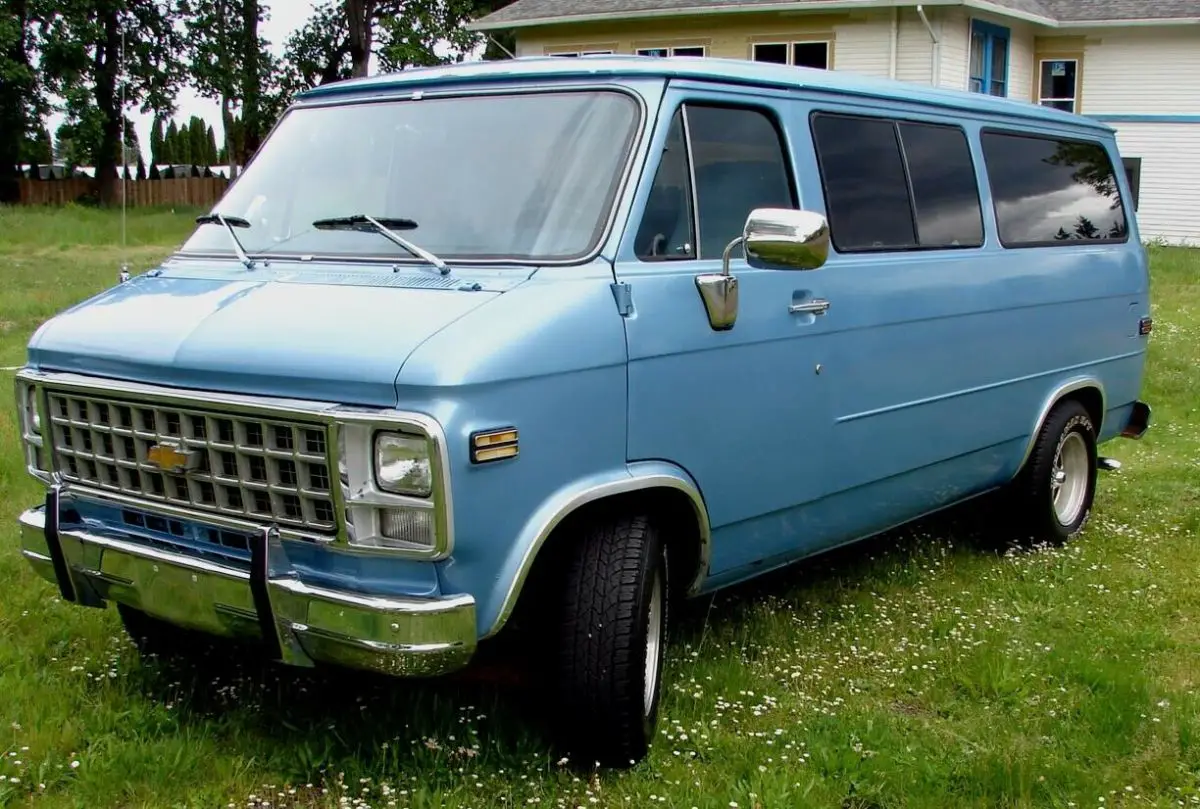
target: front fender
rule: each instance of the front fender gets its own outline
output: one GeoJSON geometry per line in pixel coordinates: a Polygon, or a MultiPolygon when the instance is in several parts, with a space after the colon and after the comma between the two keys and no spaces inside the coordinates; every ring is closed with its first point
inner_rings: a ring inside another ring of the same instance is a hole
{"type": "Polygon", "coordinates": [[[511,615],[539,552],[560,523],[581,507],[608,497],[653,489],[675,489],[683,492],[691,499],[700,527],[700,545],[698,574],[690,589],[695,590],[707,572],[711,540],[707,509],[698,486],[686,471],[670,463],[655,461],[628,463],[618,468],[599,472],[571,482],[548,496],[524,524],[499,570],[493,588],[479,598],[480,624],[489,627],[482,637],[489,638],[499,632],[511,615]]]}

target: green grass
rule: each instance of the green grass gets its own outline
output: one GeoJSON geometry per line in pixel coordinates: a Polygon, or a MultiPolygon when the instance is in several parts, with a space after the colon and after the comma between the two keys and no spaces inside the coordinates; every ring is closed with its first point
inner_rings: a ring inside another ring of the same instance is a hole
{"type": "MultiPolygon", "coordinates": [[[[11,407],[0,413],[0,806],[143,807],[209,806],[618,807],[1083,807],[1200,806],[1200,252],[1153,250],[1155,334],[1145,396],[1155,408],[1155,425],[1143,442],[1115,442],[1105,450],[1125,463],[1124,472],[1103,477],[1094,517],[1083,538],[1064,549],[997,553],[976,539],[977,516],[960,511],[801,565],[716,598],[692,604],[676,618],[660,735],[648,760],[627,773],[597,773],[558,761],[541,734],[537,694],[491,684],[481,677],[416,684],[341,672],[276,671],[250,660],[221,656],[195,668],[139,661],[114,613],[67,606],[20,559],[13,520],[42,490],[21,471],[11,407]]],[[[98,211],[0,211],[0,365],[19,365],[29,333],[54,312],[112,283],[121,262],[116,217],[98,211]]],[[[132,212],[130,261],[140,270],[184,238],[191,226],[186,215],[132,212]]]]}

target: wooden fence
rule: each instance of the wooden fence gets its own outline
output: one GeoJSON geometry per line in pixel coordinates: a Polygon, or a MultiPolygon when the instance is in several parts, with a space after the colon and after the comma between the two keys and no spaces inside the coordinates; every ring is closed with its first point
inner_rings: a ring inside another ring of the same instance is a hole
{"type": "MultiPolygon", "coordinates": [[[[126,204],[130,207],[156,206],[211,207],[222,195],[229,183],[228,179],[217,177],[193,177],[189,178],[149,180],[129,180],[125,182],[126,204]]],[[[62,205],[96,195],[96,180],[86,178],[57,180],[20,180],[20,202],[24,205],[62,205]]],[[[121,200],[121,184],[118,179],[115,202],[119,204],[121,200]]]]}

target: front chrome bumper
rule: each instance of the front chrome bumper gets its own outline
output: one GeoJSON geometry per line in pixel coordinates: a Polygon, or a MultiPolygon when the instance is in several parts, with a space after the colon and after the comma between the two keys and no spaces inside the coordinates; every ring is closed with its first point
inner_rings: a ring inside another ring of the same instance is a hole
{"type": "Polygon", "coordinates": [[[383,597],[321,588],[304,583],[290,566],[277,532],[266,529],[254,549],[249,570],[136,542],[115,532],[111,534],[59,526],[59,489],[51,488],[45,508],[29,509],[19,517],[22,552],[39,574],[56,585],[65,600],[99,608],[110,600],[131,606],[170,623],[228,637],[259,637],[282,662],[306,667],[321,662],[375,671],[396,676],[432,676],[464,667],[475,651],[477,634],[474,598],[466,595],[434,598],[383,597]]]}

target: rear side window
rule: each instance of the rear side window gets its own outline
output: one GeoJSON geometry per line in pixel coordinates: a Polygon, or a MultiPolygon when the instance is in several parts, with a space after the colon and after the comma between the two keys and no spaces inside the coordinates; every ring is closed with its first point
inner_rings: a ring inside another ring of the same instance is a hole
{"type": "Polygon", "coordinates": [[[977,247],[983,244],[982,212],[975,172],[965,132],[959,127],[820,113],[813,118],[812,128],[827,205],[832,239],[839,252],[977,247]]]}
{"type": "Polygon", "coordinates": [[[1128,237],[1126,216],[1112,163],[1106,150],[1098,143],[985,131],[982,136],[982,146],[995,206],[1001,244],[1008,247],[1053,246],[1082,241],[1097,242],[1124,242],[1128,237]]]}
{"type": "Polygon", "coordinates": [[[838,250],[844,252],[878,249],[912,248],[917,246],[915,226],[902,157],[894,123],[888,120],[821,115],[814,119],[812,126],[825,193],[832,241],[838,250]]]}
{"type": "Polygon", "coordinates": [[[967,138],[963,130],[957,127],[901,122],[899,127],[912,187],[920,245],[927,248],[946,247],[977,247],[983,244],[983,223],[978,184],[967,138]]]}

